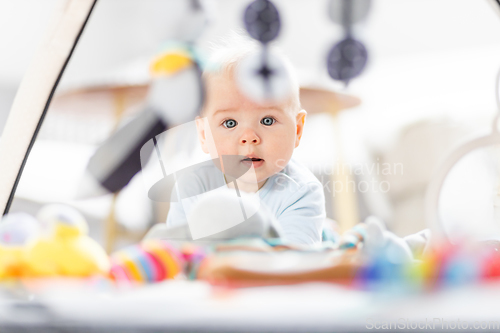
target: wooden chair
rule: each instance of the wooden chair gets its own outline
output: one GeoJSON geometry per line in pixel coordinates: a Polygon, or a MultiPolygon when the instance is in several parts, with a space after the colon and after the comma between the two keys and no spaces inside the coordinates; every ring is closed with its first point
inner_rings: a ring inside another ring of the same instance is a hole
{"type": "MultiPolygon", "coordinates": [[[[349,95],[321,89],[304,87],[300,89],[300,99],[302,107],[310,114],[326,113],[331,116],[334,125],[333,129],[335,136],[335,145],[337,153],[336,160],[336,165],[341,166],[345,165],[342,142],[339,125],[338,116],[343,110],[357,106],[361,103],[359,98],[349,95]]],[[[348,191],[348,184],[353,183],[352,175],[343,168],[332,173],[331,180],[333,184],[342,184],[341,191],[335,193],[333,197],[333,206],[336,211],[336,219],[341,232],[349,229],[359,222],[358,203],[356,193],[348,191]]]]}

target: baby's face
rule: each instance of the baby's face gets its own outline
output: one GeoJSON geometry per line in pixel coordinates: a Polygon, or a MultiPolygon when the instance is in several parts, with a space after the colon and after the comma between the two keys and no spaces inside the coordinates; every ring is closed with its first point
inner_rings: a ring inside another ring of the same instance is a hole
{"type": "MultiPolygon", "coordinates": [[[[211,131],[204,130],[205,123],[198,119],[199,137],[204,151],[211,154],[213,158],[222,155],[240,155],[244,157],[239,161],[249,168],[253,165],[257,179],[259,189],[269,177],[282,170],[288,163],[295,147],[299,145],[306,114],[303,110],[299,112],[292,110],[288,101],[278,104],[261,105],[253,102],[240,93],[231,73],[209,76],[207,83],[206,101],[203,114],[206,118],[211,131]],[[209,144],[210,140],[206,140],[211,133],[216,151],[209,144]]],[[[244,182],[253,182],[249,179],[243,179],[244,182]]]]}

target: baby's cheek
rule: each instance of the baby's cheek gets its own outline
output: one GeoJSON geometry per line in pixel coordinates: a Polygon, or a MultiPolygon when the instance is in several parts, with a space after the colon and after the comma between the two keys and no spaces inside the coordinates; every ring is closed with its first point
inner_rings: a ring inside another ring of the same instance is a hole
{"type": "Polygon", "coordinates": [[[293,150],[294,149],[290,149],[289,145],[287,145],[283,144],[283,145],[275,147],[272,152],[272,167],[274,172],[278,172],[282,170],[288,163],[291,157],[293,150]]]}
{"type": "Polygon", "coordinates": [[[234,144],[233,145],[234,139],[227,135],[224,135],[224,133],[219,133],[217,132],[213,134],[214,136],[214,140],[215,146],[219,155],[233,155],[237,154],[237,151],[233,148],[234,144]]]}
{"type": "Polygon", "coordinates": [[[237,153],[233,152],[232,152],[231,148],[222,140],[220,141],[216,142],[216,146],[218,155],[233,155],[237,153]]]}

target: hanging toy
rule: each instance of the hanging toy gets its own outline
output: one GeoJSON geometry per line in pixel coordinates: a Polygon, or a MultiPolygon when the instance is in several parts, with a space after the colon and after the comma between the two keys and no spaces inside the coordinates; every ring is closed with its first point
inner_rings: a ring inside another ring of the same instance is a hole
{"type": "Polygon", "coordinates": [[[2,218],[0,225],[0,279],[21,277],[23,270],[23,264],[27,255],[26,246],[28,243],[39,237],[41,230],[39,222],[35,218],[28,214],[24,213],[10,213],[2,218]]]}
{"type": "Polygon", "coordinates": [[[327,69],[330,76],[335,80],[342,81],[347,85],[349,81],[361,74],[366,65],[368,57],[368,53],[364,45],[353,37],[353,25],[365,19],[370,9],[371,0],[331,0],[329,7],[330,18],[336,23],[342,25],[344,32],[344,38],[331,48],[327,56],[327,69]]]}
{"type": "Polygon", "coordinates": [[[177,27],[178,33],[174,34],[178,41],[169,41],[163,47],[163,52],[152,61],[150,71],[153,78],[146,103],[163,119],[166,124],[177,125],[193,120],[198,113],[202,105],[204,93],[201,77],[200,59],[194,46],[195,41],[202,33],[210,21],[210,7],[208,1],[196,0],[189,0],[188,11],[184,13],[183,18],[177,27]]]}
{"type": "Polygon", "coordinates": [[[247,7],[244,14],[244,21],[245,27],[250,36],[264,44],[266,44],[276,38],[280,31],[281,25],[279,13],[273,3],[268,0],[256,0],[247,7]]]}
{"type": "Polygon", "coordinates": [[[162,54],[154,59],[150,67],[150,70],[153,80],[149,89],[147,103],[148,107],[154,111],[162,119],[165,124],[177,125],[194,119],[201,109],[204,93],[201,76],[201,71],[198,58],[192,46],[188,44],[173,43],[169,43],[162,54]]]}
{"type": "Polygon", "coordinates": [[[193,120],[197,116],[202,104],[204,93],[201,78],[201,72],[197,57],[194,50],[193,43],[203,31],[210,20],[207,8],[207,1],[197,0],[189,0],[181,5],[187,5],[186,10],[174,33],[177,43],[167,43],[162,54],[153,60],[151,67],[152,80],[144,110],[127,124],[118,130],[99,147],[91,158],[87,166],[84,178],[77,193],[80,199],[93,197],[117,192],[124,188],[141,169],[141,160],[148,160],[153,151],[157,147],[155,138],[171,127],[193,120]],[[150,140],[154,140],[154,145],[146,145],[150,140]],[[149,149],[141,150],[144,146],[149,149]]]}
{"type": "Polygon", "coordinates": [[[108,273],[109,269],[109,259],[103,248],[95,241],[88,236],[88,226],[83,216],[73,208],[65,205],[54,204],[43,207],[38,214],[38,219],[42,225],[47,225],[51,230],[51,234],[47,237],[42,237],[28,247],[25,268],[25,276],[32,277],[49,277],[58,276],[89,277],[93,275],[100,274],[104,275],[108,273]]]}
{"type": "MultiPolygon", "coordinates": [[[[150,69],[153,80],[149,91],[148,102],[149,107],[162,118],[163,122],[170,124],[181,124],[195,119],[201,109],[204,97],[204,89],[201,76],[200,61],[193,47],[187,44],[170,43],[164,52],[152,62],[150,69]]],[[[149,189],[148,196],[152,201],[168,201],[174,184],[175,175],[166,173],[158,141],[163,138],[161,134],[145,143],[141,149],[141,162],[144,167],[149,160],[150,153],[143,153],[154,149],[162,170],[162,178],[149,189]]],[[[194,150],[195,141],[187,141],[187,150],[194,150]]]]}
{"type": "Polygon", "coordinates": [[[271,1],[267,0],[256,0],[247,7],[244,14],[244,24],[246,29],[250,36],[261,43],[262,47],[262,53],[248,56],[239,64],[236,74],[236,79],[242,91],[251,99],[259,103],[266,103],[284,100],[291,94],[291,79],[285,66],[282,57],[272,53],[269,47],[269,43],[277,37],[280,31],[281,25],[279,13],[277,9],[271,1]]]}
{"type": "Polygon", "coordinates": [[[194,46],[195,41],[202,33],[210,21],[210,7],[208,1],[198,0],[190,0],[186,3],[188,7],[177,27],[177,33],[173,34],[177,37],[177,42],[170,41],[164,45],[162,53],[154,59],[150,67],[152,78],[147,100],[148,107],[157,113],[168,126],[181,124],[194,119],[201,108],[203,102],[204,92],[201,76],[200,61],[194,46]]]}

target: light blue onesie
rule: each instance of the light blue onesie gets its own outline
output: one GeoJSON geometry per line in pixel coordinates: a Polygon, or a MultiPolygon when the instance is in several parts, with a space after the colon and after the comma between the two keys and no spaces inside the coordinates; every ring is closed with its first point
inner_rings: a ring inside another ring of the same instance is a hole
{"type": "MultiPolygon", "coordinates": [[[[322,186],[318,179],[305,167],[292,159],[282,171],[270,177],[259,191],[260,200],[275,217],[281,226],[284,235],[282,239],[293,243],[308,244],[312,245],[320,243],[323,224],[326,216],[325,209],[325,200],[322,186]]],[[[190,181],[187,186],[183,185],[183,191],[190,193],[203,193],[227,184],[222,173],[214,164],[210,163],[196,170],[196,177],[190,181]]],[[[186,212],[194,202],[188,205],[172,201],[167,219],[167,226],[172,227],[187,223],[186,212]]]]}

